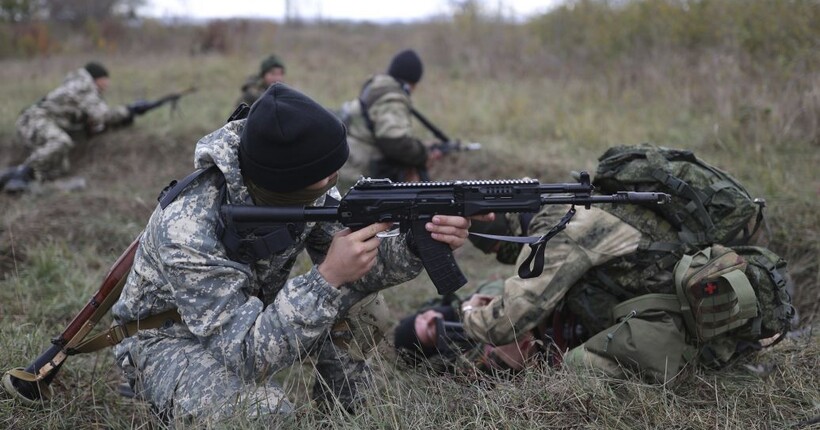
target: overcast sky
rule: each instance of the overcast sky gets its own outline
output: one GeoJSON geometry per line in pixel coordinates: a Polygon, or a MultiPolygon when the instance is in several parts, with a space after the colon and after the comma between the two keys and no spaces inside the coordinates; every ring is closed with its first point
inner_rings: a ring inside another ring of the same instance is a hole
{"type": "MultiPolygon", "coordinates": [[[[434,15],[453,12],[449,0],[290,0],[291,6],[295,8],[296,16],[308,20],[317,18],[354,20],[385,21],[410,20],[424,18],[434,15]]],[[[148,0],[148,5],[140,11],[144,14],[161,18],[182,17],[205,18],[272,18],[281,20],[285,17],[286,0],[148,0]]],[[[535,13],[543,12],[562,0],[483,0],[486,6],[496,12],[500,5],[508,16],[525,17],[535,13]]]]}

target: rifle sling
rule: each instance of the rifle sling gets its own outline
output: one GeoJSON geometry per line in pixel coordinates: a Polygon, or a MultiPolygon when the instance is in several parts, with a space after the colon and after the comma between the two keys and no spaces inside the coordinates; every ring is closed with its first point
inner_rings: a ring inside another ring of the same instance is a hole
{"type": "Polygon", "coordinates": [[[576,210],[573,205],[561,220],[544,235],[538,237],[532,236],[514,236],[496,235],[471,232],[468,234],[493,240],[525,244],[530,246],[530,253],[523,263],[519,266],[518,273],[523,280],[540,276],[543,271],[546,243],[556,235],[565,229],[566,226],[575,214],[576,210]]]}
{"type": "Polygon", "coordinates": [[[91,338],[87,339],[68,351],[68,355],[87,353],[96,351],[119,344],[122,340],[135,334],[139,330],[153,329],[167,326],[174,323],[181,323],[182,320],[176,309],[173,309],[151,316],[147,318],[123,324],[114,325],[107,330],[97,334],[91,338]]]}
{"type": "MultiPolygon", "coordinates": [[[[140,320],[113,326],[89,339],[85,339],[93,328],[110,309],[119,298],[128,276],[123,276],[114,288],[99,305],[83,326],[73,338],[68,341],[64,349],[67,355],[71,355],[92,352],[120,343],[124,338],[135,334],[138,329],[145,329],[162,327],[170,321],[182,322],[176,310],[171,310],[140,320]]],[[[206,173],[219,170],[217,166],[213,166],[203,169],[198,169],[180,181],[173,180],[160,194],[157,199],[162,210],[168,206],[186,187],[206,173]]]]}

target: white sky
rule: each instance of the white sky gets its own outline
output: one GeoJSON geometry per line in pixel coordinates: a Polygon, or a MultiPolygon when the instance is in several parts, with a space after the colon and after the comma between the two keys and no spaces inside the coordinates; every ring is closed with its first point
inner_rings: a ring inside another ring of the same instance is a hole
{"type": "MultiPolygon", "coordinates": [[[[447,0],[289,0],[296,11],[296,16],[306,20],[318,18],[331,19],[382,21],[402,21],[424,18],[434,15],[452,12],[451,2],[447,0]]],[[[148,5],[141,10],[142,14],[162,18],[182,17],[199,18],[271,18],[280,20],[284,18],[286,0],[149,0],[148,5]]],[[[545,11],[563,0],[482,0],[488,10],[497,11],[501,6],[506,16],[514,15],[519,18],[545,11]]]]}

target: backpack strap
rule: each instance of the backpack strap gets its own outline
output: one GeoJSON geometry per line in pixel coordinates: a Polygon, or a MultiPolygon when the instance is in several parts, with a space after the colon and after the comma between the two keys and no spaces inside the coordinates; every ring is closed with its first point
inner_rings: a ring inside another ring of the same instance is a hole
{"type": "MultiPolygon", "coordinates": [[[[160,193],[157,199],[163,211],[171,202],[173,202],[184,189],[194,181],[207,173],[215,171],[220,171],[216,164],[203,169],[198,169],[179,181],[175,180],[171,181],[160,193]]],[[[220,187],[225,184],[224,176],[221,176],[220,187]]]]}
{"type": "Polygon", "coordinates": [[[680,233],[681,240],[690,243],[706,243],[710,242],[713,235],[715,227],[703,203],[707,197],[693,188],[685,181],[680,179],[661,169],[657,169],[652,172],[652,176],[657,180],[669,187],[673,194],[685,198],[690,202],[685,206],[685,210],[693,216],[701,225],[705,230],[701,232],[694,232],[683,227],[680,233]]]}

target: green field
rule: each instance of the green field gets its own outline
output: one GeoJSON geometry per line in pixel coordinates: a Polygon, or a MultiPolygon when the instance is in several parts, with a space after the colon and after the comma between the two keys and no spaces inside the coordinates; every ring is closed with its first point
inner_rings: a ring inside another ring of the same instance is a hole
{"type": "MultiPolygon", "coordinates": [[[[820,178],[820,35],[816,28],[800,32],[802,19],[816,23],[820,16],[816,2],[790,1],[790,8],[766,9],[770,2],[754,2],[760,13],[784,28],[756,46],[743,43],[756,38],[684,37],[652,27],[642,43],[641,19],[609,12],[596,26],[583,27],[578,15],[563,9],[527,24],[515,25],[466,13],[442,21],[390,27],[333,24],[284,26],[268,23],[227,23],[223,29],[208,29],[225,37],[228,45],[212,51],[203,48],[207,33],[195,28],[166,28],[150,22],[128,42],[91,44],[81,37],[66,38],[62,48],[46,55],[0,56],[0,167],[19,161],[24,152],[16,145],[14,123],[19,112],[58,84],[66,72],[96,58],[111,70],[113,85],[106,98],[112,105],[197,85],[199,91],[183,99],[173,116],[164,108],[138,118],[135,125],[82,141],[73,158],[74,172],[89,181],[85,190],[67,193],[50,186],[20,197],[0,197],[0,370],[29,364],[88,300],[115,259],[140,231],[154,207],[157,193],[171,180],[191,172],[195,141],[225,122],[239,96],[239,86],[269,52],[276,52],[287,61],[287,82],[331,109],[354,97],[367,75],[382,71],[395,51],[414,46],[426,64],[423,81],[413,96],[416,107],[452,136],[483,143],[483,151],[445,160],[430,173],[437,178],[483,179],[535,177],[545,181],[567,181],[571,170],[594,170],[597,157],[610,145],[646,142],[692,150],[700,157],[728,171],[768,203],[769,227],[768,246],[788,259],[796,287],[793,295],[800,317],[797,333],[778,345],[719,372],[688,368],[689,378],[673,386],[651,386],[638,381],[614,381],[547,369],[533,369],[511,381],[467,385],[414,372],[397,372],[384,356],[373,357],[377,383],[369,405],[354,416],[309,405],[310,365],[298,366],[280,375],[292,399],[302,406],[295,416],[268,422],[197,423],[215,428],[252,428],[275,425],[293,428],[720,428],[760,429],[816,426],[820,411],[820,347],[816,330],[820,313],[820,178]],[[632,45],[602,45],[603,35],[633,25],[632,45]]],[[[119,373],[108,352],[70,358],[53,385],[57,396],[39,408],[24,407],[0,393],[0,428],[161,428],[145,405],[118,396],[119,373]]],[[[436,294],[424,273],[419,279],[386,292],[397,318],[436,294]]],[[[456,257],[471,282],[512,274],[468,245],[456,257]]],[[[754,35],[770,30],[763,21],[760,28],[742,27],[754,35]]],[[[704,35],[711,35],[709,23],[702,23],[704,35]]]]}

